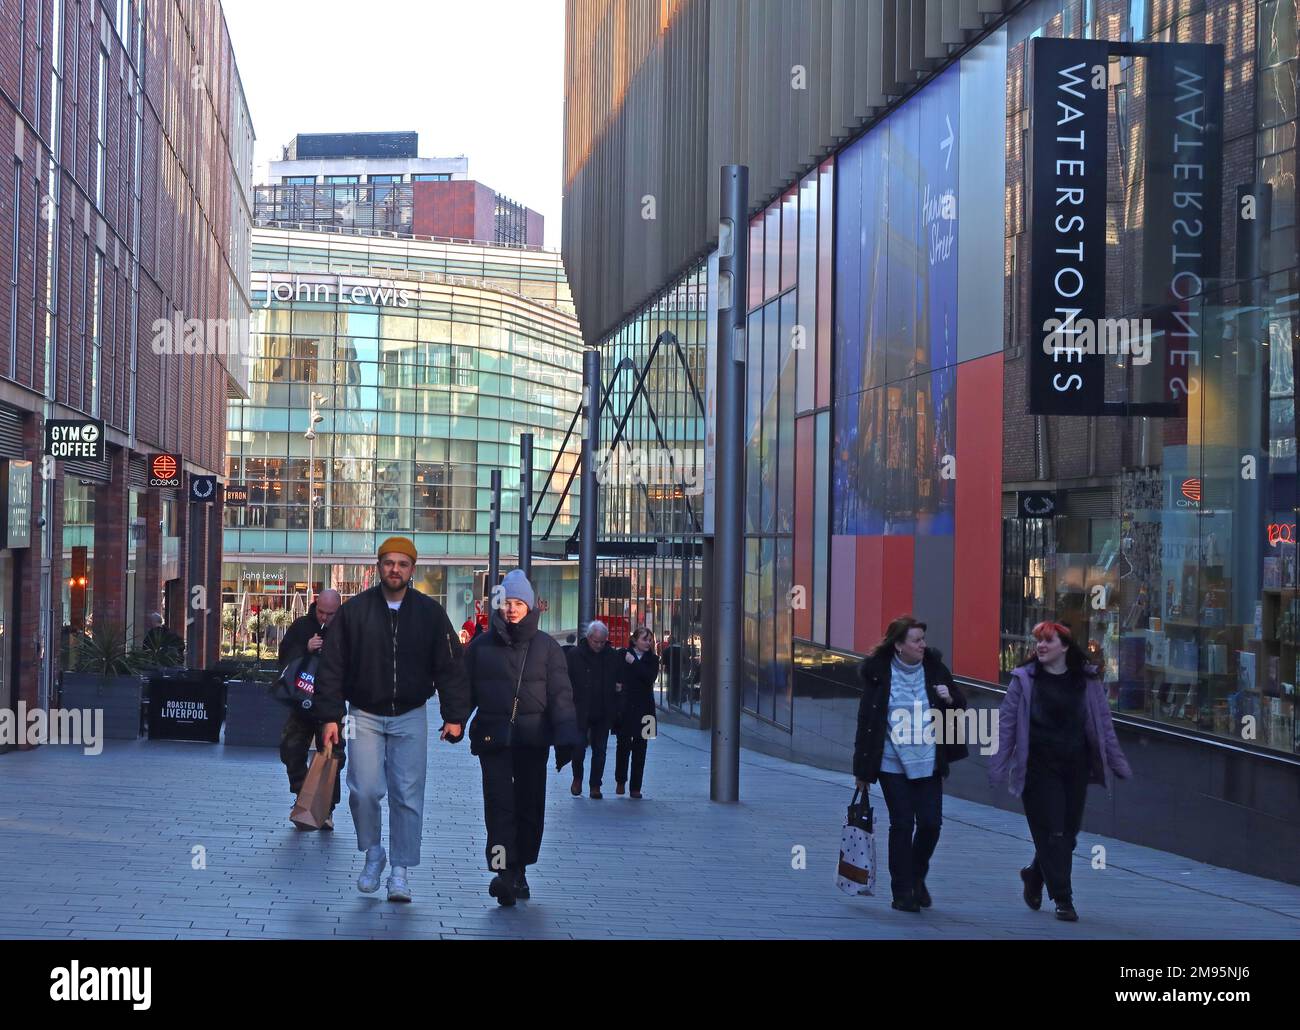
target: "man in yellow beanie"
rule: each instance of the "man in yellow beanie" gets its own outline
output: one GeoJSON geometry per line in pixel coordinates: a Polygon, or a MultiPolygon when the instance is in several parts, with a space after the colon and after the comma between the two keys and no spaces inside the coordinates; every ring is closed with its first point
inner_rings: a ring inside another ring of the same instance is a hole
{"type": "Polygon", "coordinates": [[[463,666],[460,639],[441,604],[411,586],[418,554],[413,542],[407,537],[390,537],[378,547],[378,584],[343,603],[326,643],[317,677],[317,710],[326,721],[321,742],[337,741],[345,700],[353,723],[348,766],[349,803],[365,863],[357,888],[364,893],[375,892],[388,858],[382,846],[381,800],[388,794],[392,870],[387,883],[389,901],[411,901],[407,870],[419,864],[427,761],[427,702],[437,692],[443,720],[440,739],[454,744],[462,738],[462,728],[471,711],[471,694],[463,666]]]}

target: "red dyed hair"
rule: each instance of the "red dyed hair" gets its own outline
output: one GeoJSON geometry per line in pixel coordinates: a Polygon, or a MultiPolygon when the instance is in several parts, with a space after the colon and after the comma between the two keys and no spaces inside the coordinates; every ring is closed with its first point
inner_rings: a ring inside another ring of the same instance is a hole
{"type": "Polygon", "coordinates": [[[1054,635],[1067,644],[1073,640],[1072,632],[1067,626],[1058,622],[1048,621],[1042,621],[1034,626],[1031,631],[1031,636],[1036,640],[1040,641],[1044,640],[1050,635],[1054,635]]]}

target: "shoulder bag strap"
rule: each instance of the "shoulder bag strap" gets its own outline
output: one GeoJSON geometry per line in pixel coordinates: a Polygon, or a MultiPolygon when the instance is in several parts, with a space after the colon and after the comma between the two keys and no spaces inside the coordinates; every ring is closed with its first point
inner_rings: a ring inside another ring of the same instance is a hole
{"type": "Polygon", "coordinates": [[[531,649],[531,638],[526,647],[525,654],[521,664],[512,706],[512,710],[510,720],[510,725],[514,726],[516,719],[523,674],[526,668],[527,659],[531,649]]]}

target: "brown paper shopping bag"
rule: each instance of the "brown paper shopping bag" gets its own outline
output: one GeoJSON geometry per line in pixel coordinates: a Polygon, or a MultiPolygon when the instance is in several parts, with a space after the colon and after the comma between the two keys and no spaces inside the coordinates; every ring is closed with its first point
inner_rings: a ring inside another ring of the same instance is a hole
{"type": "Polygon", "coordinates": [[[330,814],[335,784],[339,773],[340,763],[330,744],[323,752],[317,749],[290,816],[292,822],[301,829],[318,831],[330,814]]]}

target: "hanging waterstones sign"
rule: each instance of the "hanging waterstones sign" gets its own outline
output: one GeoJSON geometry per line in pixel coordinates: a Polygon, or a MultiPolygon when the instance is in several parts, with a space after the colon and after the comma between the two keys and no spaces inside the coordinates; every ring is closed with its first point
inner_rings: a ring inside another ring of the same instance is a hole
{"type": "Polygon", "coordinates": [[[1143,218],[1143,314],[1150,318],[1158,351],[1163,349],[1163,401],[1179,404],[1184,414],[1187,396],[1200,389],[1205,291],[1219,273],[1222,198],[1224,57],[1222,45],[1175,43],[1142,45],[1146,74],[1145,86],[1146,154],[1143,218]]]}
{"type": "Polygon", "coordinates": [[[1036,37],[1032,41],[1032,136],[1029,220],[1031,228],[1029,411],[1033,414],[1086,415],[1102,411],[1105,362],[1101,354],[1091,352],[1079,339],[1084,326],[1103,318],[1105,302],[1105,263],[1107,127],[1107,42],[1036,37]]]}
{"type": "Polygon", "coordinates": [[[69,459],[100,462],[105,461],[104,436],[104,423],[97,419],[47,419],[45,423],[45,441],[44,454],[59,459],[69,459]]]}

